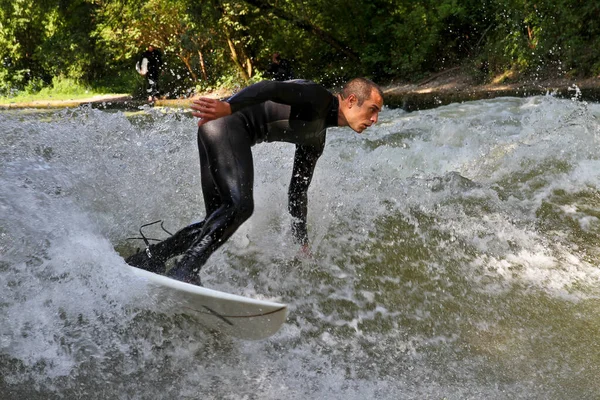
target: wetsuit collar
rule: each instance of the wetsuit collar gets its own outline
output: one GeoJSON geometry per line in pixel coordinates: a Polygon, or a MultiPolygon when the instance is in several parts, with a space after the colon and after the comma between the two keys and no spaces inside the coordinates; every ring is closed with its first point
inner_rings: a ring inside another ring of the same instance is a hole
{"type": "Polygon", "coordinates": [[[326,126],[329,127],[338,126],[339,101],[337,97],[338,96],[332,96],[332,100],[328,114],[326,120],[326,126]]]}

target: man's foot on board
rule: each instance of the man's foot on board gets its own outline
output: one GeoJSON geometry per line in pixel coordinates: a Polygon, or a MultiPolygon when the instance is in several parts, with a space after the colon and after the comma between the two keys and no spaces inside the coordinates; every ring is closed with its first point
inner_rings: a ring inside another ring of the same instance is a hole
{"type": "Polygon", "coordinates": [[[140,250],[135,254],[129,257],[125,260],[127,264],[142,269],[155,273],[160,274],[164,274],[165,270],[165,262],[155,255],[150,251],[151,257],[148,256],[148,251],[144,250],[140,250]]]}
{"type": "Polygon", "coordinates": [[[180,281],[198,286],[202,286],[201,280],[198,271],[190,271],[192,272],[184,271],[178,271],[172,272],[172,270],[165,275],[168,277],[180,281]]]}
{"type": "Polygon", "coordinates": [[[200,276],[199,277],[200,268],[195,267],[196,263],[194,259],[193,261],[189,256],[184,256],[172,269],[167,272],[166,276],[173,279],[188,283],[199,286],[202,286],[200,276]]]}

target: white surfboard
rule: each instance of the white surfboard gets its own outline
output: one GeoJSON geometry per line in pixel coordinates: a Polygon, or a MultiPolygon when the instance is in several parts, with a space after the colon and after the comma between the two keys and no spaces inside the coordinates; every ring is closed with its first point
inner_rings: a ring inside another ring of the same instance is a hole
{"type": "Polygon", "coordinates": [[[180,307],[181,313],[194,317],[203,325],[220,331],[237,338],[252,340],[263,339],[276,333],[286,320],[287,314],[287,305],[269,301],[264,301],[218,291],[186,283],[131,266],[129,266],[135,274],[148,280],[161,297],[176,309],[180,307]]]}
{"type": "Polygon", "coordinates": [[[139,61],[136,64],[136,68],[137,72],[141,75],[146,75],[148,71],[148,60],[145,56],[141,61],[141,65],[139,61]]]}

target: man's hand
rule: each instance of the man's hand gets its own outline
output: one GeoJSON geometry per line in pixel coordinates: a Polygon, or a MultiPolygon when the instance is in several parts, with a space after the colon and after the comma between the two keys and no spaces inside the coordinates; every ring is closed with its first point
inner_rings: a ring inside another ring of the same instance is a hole
{"type": "Polygon", "coordinates": [[[200,118],[197,125],[200,126],[205,123],[231,114],[231,106],[226,102],[211,98],[201,97],[201,98],[194,100],[191,108],[196,111],[192,111],[192,116],[200,118]]]}
{"type": "Polygon", "coordinates": [[[313,259],[314,257],[307,243],[306,245],[302,245],[302,246],[298,254],[298,257],[305,259],[313,259]]]}

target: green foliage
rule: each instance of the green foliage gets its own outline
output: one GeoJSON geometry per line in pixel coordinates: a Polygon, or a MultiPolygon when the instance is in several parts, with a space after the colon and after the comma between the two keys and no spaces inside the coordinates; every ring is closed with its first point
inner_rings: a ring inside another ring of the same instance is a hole
{"type": "Polygon", "coordinates": [[[461,65],[488,77],[508,71],[542,76],[566,74],[588,76],[600,73],[600,2],[576,0],[374,0],[370,1],[322,0],[49,0],[0,0],[0,95],[37,91],[46,86],[52,87],[54,78],[69,79],[91,89],[143,94],[144,81],[134,70],[135,62],[147,45],[152,44],[163,51],[166,64],[160,84],[169,96],[187,96],[193,88],[200,90],[222,86],[234,88],[246,85],[263,76],[275,51],[291,61],[296,77],[315,80],[335,87],[350,77],[361,75],[378,80],[399,79],[418,79],[429,73],[461,65]]]}
{"type": "Polygon", "coordinates": [[[95,90],[89,86],[83,85],[73,79],[59,77],[55,77],[50,85],[45,85],[40,81],[36,80],[32,80],[26,85],[24,90],[9,96],[0,96],[0,103],[21,102],[26,102],[38,100],[53,99],[59,100],[64,99],[70,99],[90,97],[94,95],[102,93],[95,90]]]}

